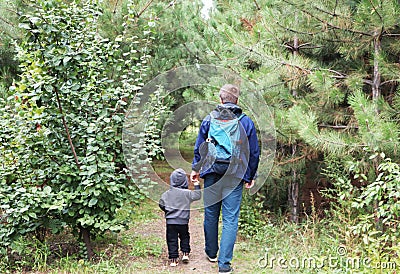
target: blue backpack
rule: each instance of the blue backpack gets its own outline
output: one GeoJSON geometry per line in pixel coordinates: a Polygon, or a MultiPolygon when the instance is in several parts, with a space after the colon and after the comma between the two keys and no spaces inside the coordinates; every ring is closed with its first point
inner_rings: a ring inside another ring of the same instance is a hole
{"type": "Polygon", "coordinates": [[[246,115],[242,114],[238,117],[228,110],[225,111],[229,112],[227,115],[221,115],[220,117],[214,117],[213,113],[210,114],[211,118],[210,125],[206,142],[208,144],[207,149],[206,163],[203,167],[204,170],[212,167],[214,172],[220,174],[228,173],[229,174],[235,173],[237,167],[240,162],[240,151],[243,140],[242,135],[244,131],[239,121],[246,115]],[[225,119],[221,119],[222,116],[225,119]]]}

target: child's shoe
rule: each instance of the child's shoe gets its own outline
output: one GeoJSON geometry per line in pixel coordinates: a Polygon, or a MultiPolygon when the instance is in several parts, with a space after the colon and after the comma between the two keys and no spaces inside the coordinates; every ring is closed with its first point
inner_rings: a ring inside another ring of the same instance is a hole
{"type": "Polygon", "coordinates": [[[173,258],[175,259],[171,259],[170,262],[170,266],[172,267],[176,267],[178,264],[178,258],[173,258]]]}
{"type": "Polygon", "coordinates": [[[183,253],[182,260],[183,263],[188,263],[189,261],[189,253],[183,253]]]}
{"type": "Polygon", "coordinates": [[[218,258],[216,257],[213,258],[211,257],[206,253],[205,252],[206,257],[209,261],[213,263],[218,262],[218,258]]]}

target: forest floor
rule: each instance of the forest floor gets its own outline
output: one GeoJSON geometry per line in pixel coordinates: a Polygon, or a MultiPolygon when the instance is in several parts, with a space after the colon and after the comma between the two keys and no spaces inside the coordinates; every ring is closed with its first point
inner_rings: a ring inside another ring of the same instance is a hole
{"type": "MultiPolygon", "coordinates": [[[[218,273],[218,268],[217,263],[213,263],[209,262],[204,253],[203,213],[201,209],[196,209],[191,211],[191,217],[189,225],[189,229],[191,237],[191,251],[189,263],[185,264],[180,262],[177,267],[170,267],[168,258],[167,247],[165,240],[165,220],[162,212],[155,203],[150,207],[154,206],[155,214],[152,219],[139,224],[132,228],[131,232],[142,236],[154,239],[159,239],[158,243],[162,245],[162,252],[160,256],[156,257],[155,256],[147,258],[148,262],[146,267],[144,261],[139,265],[144,269],[136,269],[134,273],[218,273]]],[[[232,264],[236,273],[262,273],[261,269],[257,269],[259,259],[262,254],[260,247],[239,235],[234,250],[234,258],[232,264]]]]}
{"type": "MultiPolygon", "coordinates": [[[[96,255],[91,262],[80,259],[78,255],[79,249],[76,245],[76,241],[71,233],[63,233],[57,236],[50,237],[51,247],[45,261],[43,261],[44,254],[39,249],[30,255],[31,259],[25,258],[25,262],[33,259],[36,263],[30,265],[33,269],[26,265],[19,270],[5,273],[42,274],[129,274],[144,273],[148,274],[161,273],[183,273],[187,274],[208,273],[218,273],[218,264],[209,262],[204,253],[203,209],[191,209],[191,218],[189,224],[191,250],[189,263],[179,262],[178,266],[172,268],[169,263],[166,240],[166,227],[164,215],[156,202],[146,199],[142,204],[134,209],[134,216],[129,225],[130,228],[117,234],[107,233],[92,242],[96,255]]],[[[256,243],[253,239],[245,237],[239,233],[234,250],[234,257],[232,263],[235,273],[279,273],[279,271],[259,267],[260,258],[264,258],[264,252],[263,243],[256,243]]]]}
{"type": "MultiPolygon", "coordinates": [[[[164,214],[155,201],[145,198],[139,206],[123,209],[121,214],[128,214],[133,216],[128,225],[129,229],[116,234],[108,232],[92,242],[96,255],[93,262],[87,262],[83,260],[77,260],[79,249],[76,245],[76,240],[71,233],[66,232],[49,238],[52,243],[51,250],[45,262],[40,261],[41,255],[39,248],[34,255],[35,267],[36,271],[18,271],[12,273],[46,274],[95,274],[99,273],[116,274],[157,273],[218,273],[218,264],[209,262],[204,253],[203,211],[201,207],[202,201],[197,201],[192,204],[191,217],[189,224],[191,251],[189,264],[180,262],[177,267],[170,267],[165,236],[166,232],[166,226],[164,214]]],[[[234,250],[232,265],[235,273],[277,273],[276,268],[272,271],[259,266],[259,262],[265,253],[265,246],[261,243],[243,235],[239,232],[234,250]]],[[[157,174],[167,183],[172,168],[164,161],[157,161],[155,167],[157,174]]],[[[223,224],[220,219],[220,232],[223,224]]]]}
{"type": "MultiPolygon", "coordinates": [[[[204,240],[203,223],[204,213],[201,207],[202,201],[197,201],[192,204],[191,216],[189,224],[191,251],[189,263],[185,264],[181,263],[176,267],[170,267],[169,264],[166,240],[165,241],[166,226],[164,214],[155,202],[148,199],[144,207],[145,211],[140,213],[147,217],[141,222],[135,221],[135,227],[131,228],[129,233],[133,233],[138,236],[153,239],[157,244],[162,246],[162,251],[160,256],[154,256],[148,258],[136,265],[144,269],[135,269],[135,273],[218,273],[218,264],[209,262],[204,253],[204,240]]],[[[257,244],[239,233],[235,244],[234,255],[232,263],[235,273],[267,273],[258,267],[259,258],[265,254],[263,254],[264,249],[261,242],[257,244]]],[[[165,182],[169,182],[169,175],[172,170],[164,161],[158,161],[154,167],[158,174],[165,182]]],[[[191,153],[185,153],[185,158],[192,159],[191,153]]],[[[220,219],[220,233],[222,228],[222,222],[220,219]]]]}

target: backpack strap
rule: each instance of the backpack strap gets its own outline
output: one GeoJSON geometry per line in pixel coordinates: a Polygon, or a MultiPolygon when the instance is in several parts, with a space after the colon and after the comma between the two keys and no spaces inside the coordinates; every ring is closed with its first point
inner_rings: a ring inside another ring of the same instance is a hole
{"type": "Polygon", "coordinates": [[[247,115],[244,113],[242,113],[238,118],[239,121],[244,117],[247,115]]]}

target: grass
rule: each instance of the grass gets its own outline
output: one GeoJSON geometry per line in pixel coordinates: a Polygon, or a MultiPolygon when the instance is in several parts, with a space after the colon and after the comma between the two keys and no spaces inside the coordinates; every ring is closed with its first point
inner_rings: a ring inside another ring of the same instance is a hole
{"type": "MultiPolygon", "coordinates": [[[[372,269],[371,265],[378,262],[397,261],[397,269],[399,266],[398,257],[388,258],[373,256],[365,251],[365,246],[357,239],[346,234],[349,229],[332,216],[332,219],[318,220],[310,218],[303,223],[298,225],[289,223],[282,219],[258,227],[257,235],[248,237],[244,231],[240,231],[235,249],[233,264],[237,273],[395,273],[396,270],[372,269]],[[370,266],[362,263],[362,259],[371,259],[370,266]],[[360,259],[358,266],[353,259],[360,259]],[[334,260],[329,262],[328,258],[334,260]]],[[[36,249],[32,249],[31,257],[36,259],[31,272],[23,272],[24,264],[19,268],[15,269],[14,273],[77,273],[81,274],[90,273],[171,273],[167,268],[160,268],[160,260],[163,256],[164,239],[149,232],[148,234],[136,233],[134,229],[130,229],[119,234],[108,233],[94,242],[98,256],[96,262],[87,262],[74,255],[67,255],[53,261],[45,260],[46,255],[49,259],[49,249],[38,245],[36,249]]],[[[151,228],[155,220],[160,217],[158,209],[152,201],[146,201],[134,212],[132,220],[132,227],[138,227],[151,228]]],[[[28,243],[24,246],[27,248],[34,243],[28,243]]],[[[2,273],[12,273],[3,269],[2,273]]],[[[385,265],[393,269],[393,265],[385,265]]],[[[66,240],[70,237],[65,234],[66,240]]]]}
{"type": "MultiPolygon", "coordinates": [[[[139,269],[145,269],[149,267],[148,259],[152,257],[160,257],[164,240],[158,237],[138,235],[130,229],[119,234],[111,233],[106,233],[92,242],[94,248],[97,254],[94,262],[89,262],[82,259],[76,247],[75,239],[70,233],[66,232],[61,235],[49,235],[47,239],[47,244],[42,244],[33,238],[27,237],[21,240],[16,247],[21,255],[13,257],[16,258],[12,268],[5,257],[0,258],[0,273],[7,273],[103,273],[134,273],[139,269]],[[72,251],[69,254],[57,249],[68,249],[72,251]],[[53,244],[58,242],[60,245],[53,244]]],[[[129,214],[132,216],[131,223],[137,226],[146,225],[150,226],[153,220],[159,218],[156,212],[154,203],[145,200],[139,207],[131,208],[126,208],[123,210],[130,211],[134,210],[134,214],[129,214]]]]}
{"type": "MultiPolygon", "coordinates": [[[[235,249],[233,264],[237,273],[397,273],[395,268],[400,269],[399,252],[391,255],[377,253],[372,245],[363,244],[362,238],[354,236],[349,228],[356,222],[348,211],[331,211],[324,220],[314,216],[309,216],[300,224],[289,223],[283,217],[270,219],[265,222],[255,222],[253,214],[259,217],[260,212],[255,213],[251,206],[256,206],[251,202],[242,208],[242,220],[247,213],[247,226],[241,227],[235,249]],[[376,264],[386,262],[386,269],[373,268],[376,264]],[[362,261],[370,260],[369,265],[362,261]]],[[[21,242],[19,248],[29,257],[21,259],[14,269],[14,273],[55,273],[81,274],[104,273],[116,274],[133,273],[171,273],[171,269],[160,267],[160,261],[164,257],[163,250],[165,239],[150,231],[160,216],[160,211],[155,203],[151,201],[145,200],[137,207],[128,206],[120,211],[121,216],[131,216],[130,229],[119,234],[107,233],[93,242],[97,256],[95,262],[88,262],[81,259],[78,252],[69,246],[59,245],[59,249],[41,244],[31,239],[25,239],[21,242]],[[144,233],[137,233],[136,228],[149,229],[144,233]],[[73,252],[65,254],[65,248],[73,252]],[[25,271],[27,267],[31,268],[31,272],[25,271]],[[54,257],[54,253],[59,253],[59,257],[54,257]]],[[[74,242],[74,238],[68,233],[58,236],[53,236],[47,240],[62,243],[74,242]]],[[[170,173],[170,167],[163,161],[155,161],[159,173],[170,173]]],[[[4,259],[0,258],[0,273],[12,273],[4,259]]],[[[173,273],[183,273],[182,269],[173,273]]],[[[196,220],[200,226],[202,220],[196,220]]]]}

